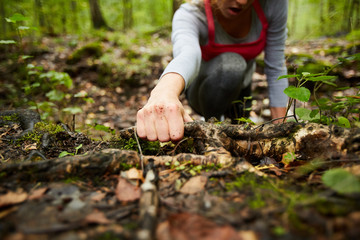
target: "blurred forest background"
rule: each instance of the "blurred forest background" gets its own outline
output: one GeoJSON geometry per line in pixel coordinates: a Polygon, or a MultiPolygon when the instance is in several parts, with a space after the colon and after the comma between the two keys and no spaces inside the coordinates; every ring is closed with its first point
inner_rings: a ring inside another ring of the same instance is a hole
{"type": "MultiPolygon", "coordinates": [[[[31,34],[36,36],[49,35],[80,34],[79,35],[87,34],[93,29],[97,29],[102,28],[117,31],[125,31],[130,29],[138,31],[150,31],[156,29],[170,26],[173,13],[183,1],[179,0],[84,0],[1,0],[0,5],[1,27],[1,38],[11,37],[14,33],[14,29],[6,23],[5,18],[11,16],[15,13],[20,13],[28,18],[27,25],[37,28],[39,30],[31,34]]],[[[334,0],[289,0],[289,13],[288,26],[290,39],[299,39],[326,36],[343,35],[359,29],[360,23],[360,0],[354,0],[336,1],[334,0]]]]}
{"type": "MultiPolygon", "coordinates": [[[[175,0],[27,0],[0,0],[0,109],[27,108],[36,109],[44,119],[71,122],[73,126],[94,125],[99,124],[115,130],[135,125],[136,111],[146,103],[147,97],[164,68],[171,59],[171,44],[170,39],[172,15],[184,1],[175,0]]],[[[337,57],[346,57],[358,52],[360,35],[360,0],[337,1],[333,0],[289,0],[289,6],[287,50],[286,55],[290,74],[295,69],[312,73],[317,73],[337,63],[337,57]]],[[[263,63],[260,56],[258,60],[258,70],[253,83],[263,89],[257,94],[253,104],[257,116],[268,117],[268,100],[266,95],[262,95],[267,85],[262,71],[263,63]]],[[[347,79],[357,76],[357,72],[350,68],[338,70],[339,79],[347,79]]],[[[191,113],[184,99],[185,108],[191,113]]]]}

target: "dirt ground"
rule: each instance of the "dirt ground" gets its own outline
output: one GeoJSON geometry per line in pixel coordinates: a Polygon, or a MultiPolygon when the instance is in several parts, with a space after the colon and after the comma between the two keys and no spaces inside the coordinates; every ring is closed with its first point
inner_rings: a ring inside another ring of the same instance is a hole
{"type": "MultiPolygon", "coordinates": [[[[42,138],[17,138],[24,130],[20,122],[4,123],[0,126],[0,239],[310,239],[356,239],[360,237],[360,194],[339,192],[323,184],[323,175],[328,169],[341,167],[360,179],[359,155],[341,155],[331,158],[317,158],[311,159],[298,155],[296,160],[287,164],[282,157],[265,156],[257,159],[250,159],[225,151],[209,150],[203,140],[189,136],[177,143],[151,143],[141,140],[137,144],[135,136],[123,130],[135,125],[136,111],[145,104],[148,96],[164,66],[171,58],[170,48],[165,46],[162,54],[155,54],[148,66],[151,71],[145,76],[135,71],[126,76],[120,74],[112,79],[129,77],[133,80],[114,84],[110,87],[99,83],[100,65],[93,58],[90,62],[84,58],[76,64],[68,65],[66,60],[73,50],[40,52],[33,61],[47,66],[49,70],[68,71],[72,78],[78,91],[85,91],[95,102],[82,105],[83,112],[75,116],[75,128],[80,131],[72,131],[73,117],[53,117],[52,123],[61,120],[70,127],[63,126],[60,131],[51,131],[41,128],[33,130],[42,138]],[[210,157],[213,151],[217,152],[216,159],[231,157],[234,161],[228,165],[217,162],[198,162],[193,159],[210,157]],[[115,134],[92,128],[96,123],[115,130],[115,134]],[[166,160],[160,164],[153,164],[151,158],[156,159],[161,156],[166,160]],[[142,171],[142,158],[146,158],[146,165],[142,171]],[[59,154],[66,151],[68,156],[59,158],[59,154]],[[137,152],[140,145],[144,155],[137,152]],[[154,180],[149,173],[154,173],[154,180]]],[[[325,50],[337,45],[344,46],[349,43],[321,39],[314,41],[288,43],[287,52],[289,69],[299,63],[292,60],[291,54],[307,53],[319,60],[335,63],[338,55],[327,54],[325,50]]],[[[252,85],[254,91],[252,118],[254,122],[259,123],[269,120],[269,115],[266,80],[260,63],[252,85]]],[[[343,85],[359,85],[359,70],[349,65],[338,73],[343,85]]],[[[187,110],[195,120],[201,119],[191,109],[182,95],[182,100],[187,110]]],[[[10,81],[12,73],[1,64],[2,76],[10,81]]],[[[11,102],[4,99],[2,110],[13,109],[11,102]]],[[[56,44],[49,39],[43,42],[51,49],[56,49],[56,44]]],[[[170,45],[167,40],[161,39],[157,44],[161,46],[170,45]]],[[[104,48],[110,48],[111,42],[104,42],[104,48]]],[[[331,94],[325,90],[320,94],[331,94]]]]}

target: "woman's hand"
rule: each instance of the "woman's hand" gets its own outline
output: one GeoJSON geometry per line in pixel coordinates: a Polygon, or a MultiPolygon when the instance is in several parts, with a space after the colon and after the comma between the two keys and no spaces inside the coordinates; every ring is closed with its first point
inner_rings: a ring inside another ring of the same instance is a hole
{"type": "Polygon", "coordinates": [[[164,75],[158,84],[153,90],[147,104],[137,112],[137,133],[140,138],[147,139],[151,141],[155,141],[158,140],[162,142],[171,141],[177,141],[183,138],[184,132],[184,122],[192,121],[191,117],[186,113],[183,106],[179,100],[179,96],[184,87],[184,81],[182,77],[175,73],[171,73],[164,75]]]}

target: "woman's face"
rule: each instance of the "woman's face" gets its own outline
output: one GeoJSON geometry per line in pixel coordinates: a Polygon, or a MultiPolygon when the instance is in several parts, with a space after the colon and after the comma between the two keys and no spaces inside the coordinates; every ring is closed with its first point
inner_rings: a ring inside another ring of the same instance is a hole
{"type": "Polygon", "coordinates": [[[222,15],[226,18],[231,19],[238,17],[242,13],[247,9],[248,9],[253,2],[255,0],[215,0],[215,2],[222,15]]]}

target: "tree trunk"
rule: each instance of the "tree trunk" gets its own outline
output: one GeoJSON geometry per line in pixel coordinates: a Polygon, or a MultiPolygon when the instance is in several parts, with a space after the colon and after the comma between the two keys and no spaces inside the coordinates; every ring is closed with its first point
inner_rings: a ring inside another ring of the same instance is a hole
{"type": "Polygon", "coordinates": [[[77,32],[79,29],[79,27],[77,13],[77,2],[76,0],[72,0],[70,4],[71,9],[72,13],[72,24],[75,31],[73,32],[77,32]]]}
{"type": "Polygon", "coordinates": [[[291,33],[292,35],[295,34],[296,30],[296,26],[297,10],[298,12],[297,5],[297,0],[293,0],[292,3],[293,1],[293,7],[294,5],[293,10],[292,22],[291,29],[291,33]]]}
{"type": "Polygon", "coordinates": [[[349,32],[348,25],[349,18],[348,13],[349,12],[350,0],[348,1],[344,1],[343,16],[342,28],[347,32],[349,32]]]}
{"type": "MultiPolygon", "coordinates": [[[[62,179],[72,176],[76,176],[80,178],[89,178],[107,173],[113,174],[118,172],[123,168],[124,163],[132,165],[138,164],[142,166],[141,161],[145,164],[152,162],[156,166],[179,163],[189,163],[193,165],[220,164],[224,167],[237,165],[241,169],[249,169],[253,167],[249,162],[257,164],[264,159],[271,158],[279,162],[285,153],[295,153],[298,160],[304,161],[316,159],[325,161],[358,159],[360,155],[360,129],[348,129],[335,126],[329,126],[318,124],[309,124],[293,123],[261,125],[254,128],[238,125],[214,124],[202,122],[185,123],[185,136],[194,139],[194,153],[183,153],[173,156],[141,156],[135,151],[112,149],[107,149],[96,153],[35,162],[24,162],[12,164],[0,164],[0,172],[11,174],[0,177],[0,182],[6,181],[10,182],[14,180],[23,181],[38,180],[36,181],[62,179]]],[[[124,139],[134,138],[133,128],[120,131],[119,136],[124,139]]]]}
{"type": "Polygon", "coordinates": [[[44,12],[43,11],[43,7],[42,0],[35,0],[35,10],[37,17],[40,28],[40,29],[44,30],[46,28],[44,12]]]}
{"type": "Polygon", "coordinates": [[[320,12],[319,17],[320,15],[320,31],[323,32],[325,24],[324,17],[324,0],[320,0],[320,12]]]}
{"type": "Polygon", "coordinates": [[[6,34],[6,25],[5,16],[6,18],[5,7],[4,0],[0,0],[0,13],[1,21],[2,35],[1,33],[2,38],[5,38],[6,34]]]}
{"type": "Polygon", "coordinates": [[[123,0],[123,29],[126,30],[131,29],[133,25],[133,9],[132,0],[123,0]]]}
{"type": "Polygon", "coordinates": [[[358,29],[360,26],[360,0],[356,0],[355,10],[356,14],[356,16],[354,16],[354,29],[358,29]]]}
{"type": "Polygon", "coordinates": [[[172,2],[172,6],[173,14],[171,15],[175,15],[174,14],[178,8],[179,8],[182,3],[182,0],[173,0],[172,2]]]}
{"type": "Polygon", "coordinates": [[[93,24],[93,28],[97,29],[104,28],[108,29],[108,27],[105,21],[101,12],[99,4],[98,5],[98,0],[89,0],[90,9],[92,24],[93,24]]]}

